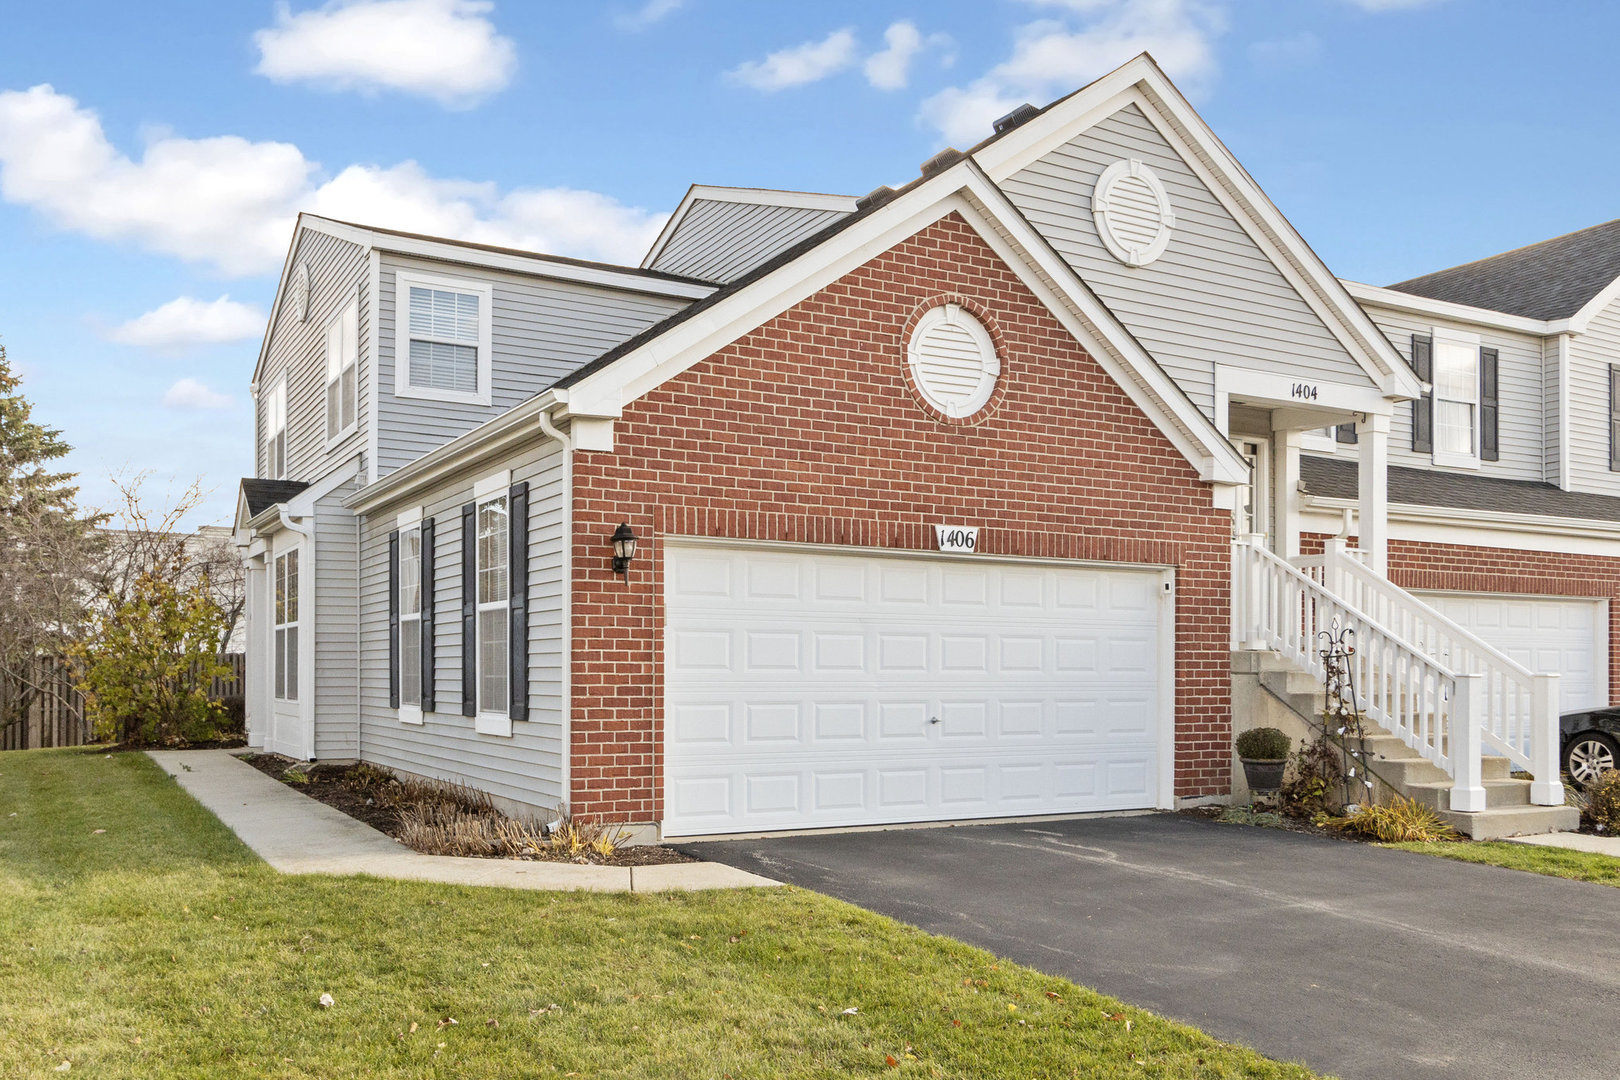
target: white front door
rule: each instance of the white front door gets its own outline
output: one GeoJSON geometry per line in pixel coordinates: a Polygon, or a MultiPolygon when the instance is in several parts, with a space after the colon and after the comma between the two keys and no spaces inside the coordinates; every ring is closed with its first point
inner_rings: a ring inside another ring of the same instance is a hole
{"type": "Polygon", "coordinates": [[[1166,637],[1171,620],[1166,571],[958,558],[693,545],[668,547],[666,606],[665,834],[672,836],[1154,807],[1170,800],[1172,663],[1166,637]]]}
{"type": "Polygon", "coordinates": [[[1559,673],[1559,706],[1561,713],[1608,705],[1608,601],[1575,598],[1423,592],[1416,593],[1436,609],[1536,673],[1559,673]]]}
{"type": "Polygon", "coordinates": [[[308,547],[295,532],[279,533],[273,546],[268,575],[266,673],[269,686],[270,723],[264,746],[267,751],[299,759],[314,757],[312,724],[313,664],[309,644],[313,639],[314,606],[312,597],[313,567],[307,556],[308,547]]]}

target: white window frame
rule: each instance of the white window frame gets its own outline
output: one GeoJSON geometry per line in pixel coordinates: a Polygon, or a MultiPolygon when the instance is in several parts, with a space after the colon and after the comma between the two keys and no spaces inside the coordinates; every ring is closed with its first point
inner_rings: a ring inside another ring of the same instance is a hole
{"type": "MultiPolygon", "coordinates": [[[[400,693],[399,720],[404,723],[418,725],[425,723],[421,701],[422,681],[428,673],[418,670],[417,700],[413,703],[406,700],[405,689],[405,662],[409,651],[405,647],[405,627],[408,621],[420,625],[425,599],[418,588],[416,611],[408,611],[404,603],[403,588],[409,579],[405,573],[405,561],[404,556],[406,537],[414,532],[418,538],[418,557],[416,579],[419,585],[423,553],[420,547],[422,532],[423,508],[417,507],[400,513],[396,522],[400,544],[400,571],[395,586],[399,594],[397,599],[399,618],[399,687],[400,693]]],[[[416,662],[421,667],[421,643],[419,635],[415,652],[416,662]]]]}
{"type": "MultiPolygon", "coordinates": [[[[506,470],[476,482],[474,489],[474,538],[477,543],[483,509],[492,502],[505,502],[507,527],[506,562],[507,588],[497,600],[482,602],[475,593],[474,636],[478,653],[476,665],[476,691],[478,698],[475,713],[475,731],[480,734],[508,737],[512,734],[510,707],[512,690],[510,672],[512,642],[510,628],[511,569],[514,554],[510,541],[511,528],[510,471],[506,470]],[[504,615],[507,630],[505,655],[501,657],[501,666],[506,682],[506,706],[499,710],[488,709],[484,700],[483,679],[486,658],[482,630],[485,613],[498,611],[504,615]]],[[[485,569],[480,548],[475,555],[475,589],[485,569]]]]}
{"type": "Polygon", "coordinates": [[[1431,405],[1433,419],[1431,423],[1432,459],[1434,465],[1455,468],[1478,469],[1482,466],[1479,455],[1481,422],[1480,379],[1480,359],[1481,339],[1479,335],[1437,327],[1431,329],[1432,352],[1431,405]],[[1441,448],[1441,405],[1447,403],[1468,405],[1471,410],[1470,450],[1466,454],[1441,448]],[[1467,381],[1472,390],[1469,397],[1441,397],[1441,367],[1444,357],[1450,357],[1453,362],[1465,355],[1468,359],[1472,377],[1467,381]]]}
{"type": "Polygon", "coordinates": [[[305,654],[299,639],[303,606],[301,594],[305,571],[298,544],[274,555],[272,562],[271,587],[272,657],[271,690],[274,701],[297,704],[301,687],[300,669],[305,654]],[[285,596],[284,585],[289,560],[297,564],[290,604],[276,602],[285,596]],[[289,664],[286,643],[293,642],[292,660],[289,664]],[[286,693],[286,681],[290,677],[293,691],[290,696],[286,693]],[[292,618],[285,617],[288,606],[292,608],[292,618]]]}
{"type": "Polygon", "coordinates": [[[1301,444],[1301,449],[1322,453],[1333,454],[1337,453],[1338,444],[1334,425],[1325,428],[1302,431],[1300,436],[1301,444]]]}
{"type": "Polygon", "coordinates": [[[266,460],[265,467],[270,479],[285,480],[287,472],[286,424],[286,380],[284,376],[275,383],[266,399],[266,439],[265,446],[266,460]],[[280,461],[277,460],[278,437],[280,441],[280,461]]]}
{"type": "Polygon", "coordinates": [[[401,270],[396,272],[395,291],[395,366],[394,393],[395,397],[455,402],[489,406],[492,402],[492,285],[487,282],[401,270]],[[473,393],[412,386],[410,378],[410,287],[419,287],[446,290],[476,295],[480,298],[479,319],[479,338],[477,346],[477,390],[473,393]]]}
{"type": "Polygon", "coordinates": [[[358,301],[353,299],[328,326],[326,333],[326,372],[324,401],[326,425],[326,440],[328,448],[355,432],[358,425],[358,301]],[[343,400],[346,394],[351,412],[347,424],[342,423],[343,400]],[[337,428],[332,427],[334,393],[337,398],[337,428]]]}

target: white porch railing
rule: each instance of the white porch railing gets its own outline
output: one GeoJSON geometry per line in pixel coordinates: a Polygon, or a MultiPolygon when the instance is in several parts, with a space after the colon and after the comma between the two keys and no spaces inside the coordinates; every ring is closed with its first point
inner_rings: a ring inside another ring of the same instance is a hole
{"type": "Polygon", "coordinates": [[[1487,745],[1533,773],[1532,803],[1559,806],[1564,799],[1558,771],[1559,737],[1556,675],[1536,675],[1361,563],[1342,541],[1330,541],[1324,556],[1288,562],[1267,550],[1259,536],[1239,538],[1233,546],[1234,647],[1274,649],[1320,679],[1325,676],[1317,634],[1333,625],[1354,630],[1353,678],[1366,715],[1451,776],[1450,808],[1473,813],[1486,808],[1481,759],[1487,745]]]}

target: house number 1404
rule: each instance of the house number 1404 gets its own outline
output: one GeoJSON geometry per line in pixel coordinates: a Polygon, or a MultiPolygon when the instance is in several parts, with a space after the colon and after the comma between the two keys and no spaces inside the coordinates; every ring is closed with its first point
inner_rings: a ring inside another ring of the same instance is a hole
{"type": "Polygon", "coordinates": [[[1293,383],[1290,391],[1292,399],[1316,401],[1318,396],[1318,388],[1315,384],[1293,383]]]}

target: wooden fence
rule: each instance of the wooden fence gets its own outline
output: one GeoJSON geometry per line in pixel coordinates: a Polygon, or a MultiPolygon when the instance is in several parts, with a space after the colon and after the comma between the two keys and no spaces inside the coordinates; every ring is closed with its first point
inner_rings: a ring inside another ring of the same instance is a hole
{"type": "MultiPolygon", "coordinates": [[[[25,714],[11,719],[24,695],[23,688],[12,680],[0,678],[0,751],[9,750],[83,745],[95,741],[90,723],[85,714],[83,697],[75,687],[71,669],[63,657],[43,657],[35,661],[28,680],[40,690],[33,694],[25,714]]],[[[231,669],[228,675],[211,679],[208,689],[209,695],[215,701],[242,694],[245,659],[241,653],[227,653],[219,659],[231,669]]]]}

